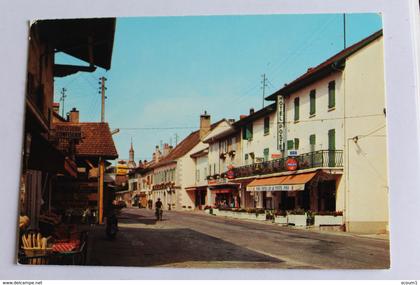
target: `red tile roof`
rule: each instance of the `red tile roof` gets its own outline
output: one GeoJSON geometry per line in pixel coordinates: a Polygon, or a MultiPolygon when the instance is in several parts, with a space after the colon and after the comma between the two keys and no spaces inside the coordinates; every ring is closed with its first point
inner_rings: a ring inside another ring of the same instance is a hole
{"type": "MultiPolygon", "coordinates": [[[[183,140],[166,156],[160,161],[152,166],[154,168],[172,163],[172,162],[188,153],[190,150],[200,142],[200,139],[199,130],[193,132],[183,140]]],[[[223,121],[225,121],[225,119],[223,119],[211,125],[210,130],[212,130],[223,121]]]]}
{"type": "Polygon", "coordinates": [[[53,125],[76,126],[80,126],[81,130],[81,135],[82,139],[76,146],[76,156],[81,157],[101,157],[105,159],[116,159],[118,155],[108,124],[108,123],[89,122],[71,123],[67,122],[63,123],[60,122],[53,125]]]}
{"type": "Polygon", "coordinates": [[[354,44],[331,57],[317,66],[313,68],[309,68],[306,73],[305,73],[282,88],[266,98],[268,100],[276,100],[276,95],[287,95],[292,93],[312,83],[318,79],[326,76],[340,69],[340,65],[344,63],[345,59],[356,52],[382,36],[383,32],[381,29],[373,34],[354,44]]]}

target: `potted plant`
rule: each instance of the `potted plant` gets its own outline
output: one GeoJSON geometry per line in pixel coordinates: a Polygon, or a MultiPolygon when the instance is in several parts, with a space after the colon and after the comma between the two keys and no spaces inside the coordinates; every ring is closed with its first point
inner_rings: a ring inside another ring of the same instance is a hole
{"type": "Polygon", "coordinates": [[[295,210],[289,211],[287,216],[288,220],[288,224],[301,227],[306,227],[307,223],[307,215],[304,209],[297,209],[295,210]]]}
{"type": "Polygon", "coordinates": [[[341,211],[320,211],[322,212],[318,212],[314,213],[314,226],[342,226],[343,224],[343,212],[341,211]]]}
{"type": "Polygon", "coordinates": [[[286,211],[282,210],[276,210],[274,214],[274,223],[279,224],[286,225],[288,224],[287,213],[286,211]]]}

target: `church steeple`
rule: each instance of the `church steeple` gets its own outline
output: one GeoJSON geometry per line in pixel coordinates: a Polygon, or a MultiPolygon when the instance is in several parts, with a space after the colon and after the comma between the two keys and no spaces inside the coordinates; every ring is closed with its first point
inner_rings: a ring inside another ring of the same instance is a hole
{"type": "Polygon", "coordinates": [[[136,164],[134,160],[134,152],[132,138],[131,139],[131,144],[129,152],[129,158],[128,167],[131,168],[135,168],[136,166],[136,164]]]}

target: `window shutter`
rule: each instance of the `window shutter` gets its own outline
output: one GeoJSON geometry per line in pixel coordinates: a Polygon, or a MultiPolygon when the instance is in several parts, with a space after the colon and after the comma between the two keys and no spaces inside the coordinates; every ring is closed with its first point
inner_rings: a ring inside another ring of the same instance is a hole
{"type": "Polygon", "coordinates": [[[294,120],[297,121],[299,120],[299,97],[298,97],[294,99],[294,120]]]}
{"type": "Polygon", "coordinates": [[[288,140],[287,143],[287,148],[288,150],[293,149],[294,143],[294,141],[292,140],[288,140]]]}
{"type": "Polygon", "coordinates": [[[314,115],[316,112],[316,90],[311,90],[310,93],[310,115],[314,115]]]}
{"type": "Polygon", "coordinates": [[[315,134],[311,134],[313,135],[310,135],[309,139],[310,145],[315,145],[316,143],[316,138],[315,134]]]}
{"type": "Polygon", "coordinates": [[[265,135],[269,133],[269,117],[265,117],[264,120],[264,133],[265,135]]]}
{"type": "Polygon", "coordinates": [[[328,131],[328,146],[329,150],[335,150],[335,129],[332,129],[328,131]]]}
{"type": "Polygon", "coordinates": [[[299,149],[299,140],[300,139],[296,138],[294,140],[294,145],[295,149],[299,149]]]}
{"type": "Polygon", "coordinates": [[[329,94],[328,101],[328,108],[332,108],[335,107],[335,81],[330,81],[328,85],[329,94]]]}

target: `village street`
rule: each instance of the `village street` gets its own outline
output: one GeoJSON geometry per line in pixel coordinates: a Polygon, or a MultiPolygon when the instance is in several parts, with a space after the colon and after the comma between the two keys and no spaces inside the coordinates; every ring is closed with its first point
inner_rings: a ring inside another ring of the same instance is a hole
{"type": "Polygon", "coordinates": [[[252,268],[303,268],[307,269],[340,268],[389,268],[389,243],[387,239],[359,236],[335,232],[318,232],[300,229],[293,229],[271,224],[267,222],[248,221],[212,216],[199,212],[188,212],[164,211],[163,221],[155,222],[153,210],[132,208],[123,210],[119,217],[119,231],[116,239],[112,241],[106,239],[103,225],[97,225],[91,230],[88,254],[88,265],[130,266],[190,267],[201,268],[233,267],[252,268]]]}

